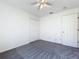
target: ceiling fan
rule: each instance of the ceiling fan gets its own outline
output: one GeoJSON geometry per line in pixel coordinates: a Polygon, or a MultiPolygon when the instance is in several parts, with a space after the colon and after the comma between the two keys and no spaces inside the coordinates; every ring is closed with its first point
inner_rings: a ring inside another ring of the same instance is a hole
{"type": "Polygon", "coordinates": [[[49,7],[53,5],[46,0],[37,0],[37,2],[33,2],[32,5],[38,6],[40,10],[45,7],[49,7]]]}

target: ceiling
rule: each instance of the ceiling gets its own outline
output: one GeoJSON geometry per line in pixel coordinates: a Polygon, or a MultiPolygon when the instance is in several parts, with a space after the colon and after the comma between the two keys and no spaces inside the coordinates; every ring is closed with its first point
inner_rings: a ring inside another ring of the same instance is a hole
{"type": "Polygon", "coordinates": [[[46,16],[50,14],[60,12],[67,9],[70,9],[79,7],[79,0],[48,0],[48,2],[49,2],[53,5],[51,7],[47,7],[42,9],[43,10],[40,10],[36,7],[31,4],[32,3],[38,0],[0,0],[1,1],[2,1],[7,4],[11,5],[15,7],[20,8],[26,11],[30,14],[31,14],[37,17],[41,17],[46,16]]]}

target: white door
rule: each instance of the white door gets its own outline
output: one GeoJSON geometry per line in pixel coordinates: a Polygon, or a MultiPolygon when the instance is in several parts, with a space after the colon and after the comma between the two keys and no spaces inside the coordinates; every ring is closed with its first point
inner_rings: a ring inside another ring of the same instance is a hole
{"type": "Polygon", "coordinates": [[[69,15],[63,16],[62,22],[63,26],[62,25],[63,29],[63,44],[74,47],[77,47],[77,14],[73,14],[69,15]]]}

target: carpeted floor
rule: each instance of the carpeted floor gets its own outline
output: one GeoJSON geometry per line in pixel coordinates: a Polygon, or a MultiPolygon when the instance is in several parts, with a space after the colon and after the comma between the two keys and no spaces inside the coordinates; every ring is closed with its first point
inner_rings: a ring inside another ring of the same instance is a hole
{"type": "Polygon", "coordinates": [[[0,59],[79,59],[79,49],[78,48],[74,48],[72,47],[66,46],[59,44],[46,41],[41,40],[37,40],[37,41],[32,42],[26,45],[19,47],[15,49],[13,49],[3,53],[0,53],[0,59]]]}

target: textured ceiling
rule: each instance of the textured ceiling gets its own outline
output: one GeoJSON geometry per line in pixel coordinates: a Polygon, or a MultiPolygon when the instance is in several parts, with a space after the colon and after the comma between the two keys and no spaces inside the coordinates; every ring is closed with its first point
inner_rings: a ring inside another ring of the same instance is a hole
{"type": "Polygon", "coordinates": [[[33,15],[37,17],[42,17],[48,15],[50,14],[48,13],[53,13],[51,12],[55,13],[63,11],[63,10],[75,8],[79,7],[79,0],[48,0],[48,2],[49,2],[53,5],[51,7],[47,7],[42,9],[43,10],[40,10],[36,7],[31,4],[32,3],[38,1],[36,0],[0,0],[1,1],[7,4],[11,5],[15,7],[20,8],[28,12],[28,13],[33,15]]]}

